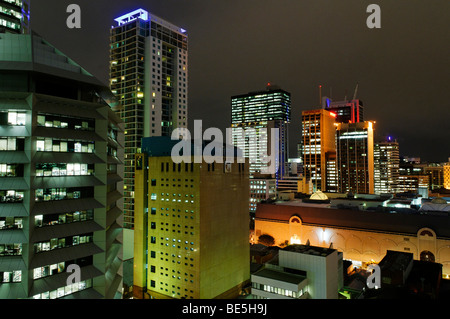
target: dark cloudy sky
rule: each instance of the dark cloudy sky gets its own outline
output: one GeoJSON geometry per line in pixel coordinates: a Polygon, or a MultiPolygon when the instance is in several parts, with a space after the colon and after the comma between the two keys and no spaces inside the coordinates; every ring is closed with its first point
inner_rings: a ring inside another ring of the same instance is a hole
{"type": "Polygon", "coordinates": [[[450,156],[450,38],[450,1],[442,0],[196,0],[32,0],[32,28],[51,43],[105,83],[108,83],[109,51],[109,31],[115,17],[141,7],[189,31],[189,112],[190,124],[195,119],[203,119],[203,127],[216,127],[224,129],[230,125],[230,96],[263,89],[268,81],[275,83],[292,94],[293,118],[290,131],[291,155],[296,154],[295,146],[300,140],[302,110],[316,108],[319,103],[318,84],[323,85],[323,95],[331,95],[336,101],[352,95],[359,82],[358,96],[365,104],[365,120],[376,120],[377,135],[391,135],[399,139],[401,155],[418,156],[427,161],[447,161],[450,156]],[[73,2],[81,6],[81,29],[68,29],[66,7],[73,2]],[[371,2],[381,6],[381,29],[368,29],[366,8],[371,2]]]}

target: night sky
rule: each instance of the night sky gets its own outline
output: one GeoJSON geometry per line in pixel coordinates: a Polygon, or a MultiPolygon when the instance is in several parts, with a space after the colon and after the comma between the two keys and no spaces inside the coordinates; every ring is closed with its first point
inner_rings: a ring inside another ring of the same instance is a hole
{"type": "Polygon", "coordinates": [[[319,85],[323,86],[322,93],[336,100],[352,97],[357,83],[359,87],[357,97],[364,102],[366,120],[376,120],[376,135],[391,135],[399,141],[401,155],[421,157],[422,161],[447,161],[450,156],[450,106],[448,93],[450,86],[450,1],[446,0],[244,0],[126,0],[32,0],[31,15],[33,29],[103,82],[108,84],[109,54],[109,29],[114,23],[114,18],[140,7],[187,30],[189,35],[189,121],[192,127],[193,119],[203,119],[203,128],[216,127],[225,130],[231,123],[231,96],[264,89],[267,82],[275,83],[292,94],[292,122],[290,132],[291,157],[296,155],[296,145],[301,139],[301,111],[319,107],[319,85]],[[73,2],[81,6],[81,29],[68,29],[66,7],[73,2]],[[381,6],[381,29],[368,29],[366,8],[371,2],[381,6]]]}

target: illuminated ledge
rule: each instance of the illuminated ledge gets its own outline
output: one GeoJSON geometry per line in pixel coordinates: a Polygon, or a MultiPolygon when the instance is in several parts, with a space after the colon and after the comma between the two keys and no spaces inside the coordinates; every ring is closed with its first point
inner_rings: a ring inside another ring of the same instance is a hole
{"type": "MultiPolygon", "coordinates": [[[[66,286],[67,282],[67,277],[71,274],[67,272],[63,272],[58,274],[35,280],[34,279],[32,290],[31,288],[30,295],[34,295],[49,291],[55,290],[61,287],[66,286]]],[[[81,278],[79,279],[82,281],[104,275],[104,274],[93,265],[88,266],[82,267],[80,269],[81,278]]]]}
{"type": "Polygon", "coordinates": [[[149,17],[149,15],[148,11],[142,9],[138,9],[136,10],[114,19],[118,24],[120,26],[124,24],[128,23],[137,19],[142,19],[140,20],[148,21],[149,17]]]}

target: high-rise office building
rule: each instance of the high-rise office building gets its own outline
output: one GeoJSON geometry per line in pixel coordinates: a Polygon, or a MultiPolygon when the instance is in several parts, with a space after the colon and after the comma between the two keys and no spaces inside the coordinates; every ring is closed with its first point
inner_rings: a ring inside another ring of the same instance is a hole
{"type": "Polygon", "coordinates": [[[290,94],[276,86],[269,83],[264,91],[252,92],[245,94],[231,97],[232,115],[232,139],[231,144],[239,148],[244,152],[244,156],[250,159],[250,175],[252,176],[257,173],[270,174],[277,180],[281,179],[286,173],[288,168],[289,143],[288,142],[288,127],[291,117],[291,101],[290,94]],[[264,153],[271,156],[275,162],[266,163],[263,158],[264,153]],[[255,136],[259,143],[253,143],[251,134],[244,134],[254,130],[255,136]],[[272,135],[272,131],[279,131],[278,138],[272,135]],[[279,145],[278,150],[272,144],[272,140],[279,145]],[[273,147],[278,154],[270,154],[273,147]],[[273,170],[266,170],[271,165],[275,165],[273,170]]]}
{"type": "Polygon", "coordinates": [[[313,191],[335,191],[336,187],[335,182],[332,178],[335,174],[335,158],[336,154],[335,135],[336,126],[335,125],[336,114],[324,109],[316,109],[302,112],[302,141],[301,150],[302,156],[304,177],[308,180],[312,181],[313,187],[313,191]]]}
{"type": "Polygon", "coordinates": [[[450,161],[445,165],[443,167],[443,187],[446,189],[450,189],[450,161]]]}
{"type": "Polygon", "coordinates": [[[24,34],[29,33],[30,27],[30,9],[29,0],[0,0],[0,33],[11,33],[24,34]]]}
{"type": "Polygon", "coordinates": [[[249,197],[249,185],[248,162],[239,163],[235,157],[233,162],[215,163],[206,163],[204,159],[199,163],[195,163],[193,154],[187,162],[176,163],[171,156],[171,150],[179,141],[173,141],[168,137],[143,138],[142,153],[136,154],[135,202],[134,257],[134,283],[133,290],[136,298],[179,298],[192,299],[233,298],[237,297],[243,284],[250,280],[249,221],[248,209],[249,197]]]}
{"type": "Polygon", "coordinates": [[[125,129],[124,224],[124,228],[133,228],[134,190],[134,154],[141,148],[141,141],[142,137],[161,136],[170,136],[174,129],[187,127],[188,107],[188,40],[187,31],[151,14],[145,10],[139,9],[114,19],[117,24],[111,28],[110,41],[110,88],[122,104],[122,108],[118,113],[125,123],[125,129]]]}
{"type": "Polygon", "coordinates": [[[445,166],[440,163],[429,163],[423,169],[425,174],[429,176],[429,188],[430,190],[434,190],[439,189],[444,187],[444,167],[445,166]]]}
{"type": "Polygon", "coordinates": [[[122,183],[123,129],[122,122],[111,108],[115,106],[112,93],[89,73],[42,38],[36,35],[2,34],[0,38],[0,285],[0,298],[32,298],[43,299],[66,298],[120,298],[122,289],[122,183]],[[81,277],[79,282],[67,281],[71,264],[80,266],[81,277]]]}
{"type": "Polygon", "coordinates": [[[322,103],[323,108],[327,110],[336,114],[336,122],[341,123],[339,122],[346,123],[351,123],[362,122],[364,117],[363,109],[363,104],[361,100],[357,99],[348,100],[340,101],[332,101],[330,98],[324,97],[322,103]]]}
{"type": "Polygon", "coordinates": [[[398,142],[389,137],[384,141],[376,142],[374,145],[374,189],[376,194],[389,193],[394,193],[398,182],[400,161],[399,152],[399,146],[398,142]]]}
{"type": "Polygon", "coordinates": [[[356,123],[338,123],[336,130],[336,149],[338,180],[338,186],[339,192],[348,192],[364,194],[374,194],[374,133],[373,122],[367,121],[356,123]]]}

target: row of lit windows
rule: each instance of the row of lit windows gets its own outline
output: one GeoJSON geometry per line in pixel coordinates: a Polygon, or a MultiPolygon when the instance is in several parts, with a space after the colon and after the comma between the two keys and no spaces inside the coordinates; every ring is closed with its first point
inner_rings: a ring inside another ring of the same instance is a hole
{"type": "Polygon", "coordinates": [[[94,153],[95,143],[93,142],[76,142],[70,141],[54,140],[51,138],[47,138],[43,139],[38,139],[36,142],[36,147],[38,152],[65,152],[86,153],[94,153]]]}
{"type": "Polygon", "coordinates": [[[43,215],[39,215],[35,216],[35,227],[41,227],[62,224],[67,224],[75,222],[80,222],[84,221],[93,220],[94,216],[93,210],[89,210],[85,211],[79,211],[68,213],[57,214],[43,215]]]}
{"type": "Polygon", "coordinates": [[[13,29],[18,30],[20,29],[21,25],[7,20],[3,19],[0,18],[0,25],[13,29]]]}
{"type": "Polygon", "coordinates": [[[303,289],[297,292],[282,288],[280,288],[268,285],[261,284],[254,282],[252,284],[252,288],[276,294],[294,298],[298,298],[302,296],[304,293],[303,289]]]}
{"type": "Polygon", "coordinates": [[[22,254],[22,244],[20,243],[16,243],[12,244],[0,244],[0,257],[7,256],[21,256],[22,254]]]}
{"type": "Polygon", "coordinates": [[[24,126],[26,123],[26,113],[24,112],[9,111],[7,112],[0,112],[0,125],[5,125],[24,126]]]}
{"type": "Polygon", "coordinates": [[[0,137],[0,151],[13,151],[22,150],[19,146],[18,140],[24,141],[24,139],[19,139],[15,137],[0,137]]]}
{"type": "Polygon", "coordinates": [[[36,189],[35,193],[37,198],[35,198],[36,202],[49,201],[61,200],[72,199],[78,199],[84,197],[93,197],[93,188],[50,188],[48,189],[36,189]]]}
{"type": "Polygon", "coordinates": [[[63,163],[61,164],[36,164],[36,176],[38,177],[45,176],[43,177],[58,176],[79,176],[92,175],[94,172],[94,165],[83,164],[77,163],[69,163],[67,164],[63,163]]]}
{"type": "Polygon", "coordinates": [[[87,289],[92,287],[92,279],[87,280],[83,281],[76,283],[63,287],[56,289],[58,290],[49,291],[33,296],[33,299],[54,299],[61,298],[68,295],[87,289]]]}
{"type": "Polygon", "coordinates": [[[18,270],[17,271],[5,272],[0,272],[0,284],[3,283],[16,283],[21,282],[22,278],[22,271],[18,270]]]}
{"type": "Polygon", "coordinates": [[[11,229],[22,229],[23,227],[23,219],[20,217],[0,217],[0,230],[11,229]]]}
{"type": "Polygon", "coordinates": [[[0,177],[23,177],[23,164],[0,164],[0,177]]]}
{"type": "Polygon", "coordinates": [[[69,237],[61,238],[55,238],[45,241],[34,244],[34,249],[35,253],[68,247],[70,247],[89,243],[93,241],[93,234],[87,234],[85,235],[78,235],[69,237]]]}
{"type": "Polygon", "coordinates": [[[11,190],[0,190],[0,203],[18,203],[23,202],[24,194],[24,192],[23,191],[11,190]]]}

